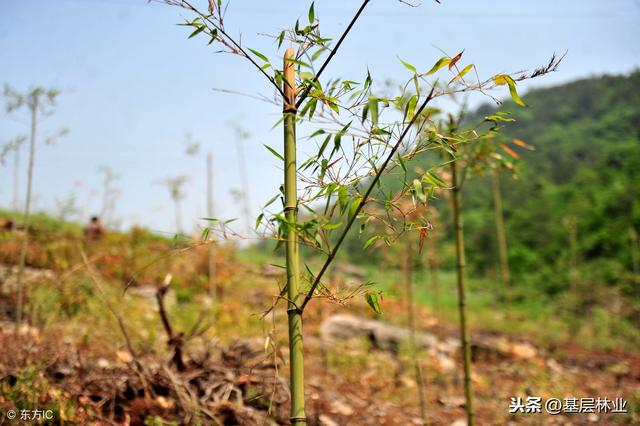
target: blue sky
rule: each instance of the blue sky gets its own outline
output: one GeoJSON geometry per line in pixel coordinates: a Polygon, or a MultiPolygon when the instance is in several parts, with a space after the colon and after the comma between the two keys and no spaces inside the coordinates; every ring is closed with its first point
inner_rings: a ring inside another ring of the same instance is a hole
{"type": "MultiPolygon", "coordinates": [[[[8,83],[22,91],[32,85],[55,86],[61,90],[58,112],[40,125],[43,136],[65,126],[71,132],[53,146],[38,146],[34,187],[37,209],[55,211],[55,200],[75,191],[79,205],[88,215],[99,210],[102,193],[98,166],[107,165],[122,177],[113,184],[122,191],[115,213],[125,226],[140,224],[160,232],[174,233],[174,211],[166,190],[157,183],[170,176],[189,175],[183,209],[185,227],[193,227],[205,213],[205,152],[213,152],[216,216],[229,218],[241,216],[241,205],[230,193],[239,186],[233,121],[250,130],[252,137],[245,141],[252,210],[257,214],[259,206],[275,194],[282,179],[278,162],[262,145],[281,146],[281,129],[272,129],[280,108],[253,99],[213,91],[213,87],[272,96],[273,92],[260,75],[240,58],[218,53],[203,38],[187,40],[188,30],[177,25],[187,13],[179,9],[139,0],[1,0],[0,5],[0,84],[8,83]],[[185,155],[185,134],[202,143],[203,150],[196,158],[185,155]]],[[[558,73],[520,86],[520,91],[605,73],[625,73],[640,67],[640,0],[566,0],[506,1],[442,0],[440,4],[426,0],[417,9],[393,0],[373,0],[326,74],[326,78],[339,75],[360,82],[368,67],[377,82],[408,77],[398,57],[426,70],[442,55],[439,48],[453,55],[465,48],[464,61],[475,63],[481,76],[533,68],[546,62],[552,53],[569,51],[558,73]]],[[[236,0],[231,3],[225,24],[234,35],[242,34],[243,44],[268,54],[276,64],[281,54],[267,34],[274,34],[305,16],[310,2],[295,0],[273,2],[236,0]]],[[[358,6],[358,0],[316,0],[316,13],[325,36],[338,36],[358,6]]],[[[28,130],[26,114],[0,115],[0,143],[28,130]]],[[[0,168],[0,207],[10,207],[12,197],[11,160],[0,168]]]]}

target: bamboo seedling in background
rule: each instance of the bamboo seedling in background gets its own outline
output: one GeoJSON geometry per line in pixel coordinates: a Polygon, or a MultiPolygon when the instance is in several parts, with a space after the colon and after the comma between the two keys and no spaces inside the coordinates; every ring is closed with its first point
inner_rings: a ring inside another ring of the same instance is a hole
{"type": "Polygon", "coordinates": [[[407,314],[407,324],[409,331],[409,353],[413,364],[416,383],[418,391],[418,397],[421,417],[425,422],[427,410],[424,389],[424,383],[420,361],[417,351],[416,342],[416,332],[414,307],[413,286],[413,245],[411,239],[407,238],[405,244],[405,252],[403,265],[405,293],[407,314]]]}
{"type": "Polygon", "coordinates": [[[27,136],[18,136],[3,145],[2,149],[0,152],[0,163],[4,163],[4,161],[9,152],[13,152],[13,184],[12,207],[14,212],[18,212],[19,208],[19,198],[20,158],[21,147],[27,140],[27,136]]]}
{"type": "Polygon", "coordinates": [[[251,200],[246,163],[246,159],[244,147],[244,141],[250,138],[250,133],[238,125],[234,124],[235,142],[240,180],[241,185],[239,194],[237,194],[242,206],[241,212],[244,222],[244,230],[243,235],[249,236],[249,233],[252,229],[251,210],[250,206],[251,200]]]}
{"type": "Polygon", "coordinates": [[[174,205],[176,234],[183,234],[181,211],[181,201],[185,198],[184,185],[188,182],[188,177],[183,175],[167,178],[161,183],[169,191],[169,195],[174,205]]]}
{"type": "Polygon", "coordinates": [[[470,426],[474,424],[475,418],[472,381],[472,365],[469,326],[467,306],[466,267],[463,216],[462,190],[465,181],[473,173],[483,175],[487,170],[492,174],[497,169],[514,170],[514,160],[519,159],[519,155],[514,149],[515,145],[530,150],[534,148],[517,139],[513,139],[513,147],[496,140],[501,123],[514,121],[508,113],[500,112],[485,117],[483,121],[474,128],[461,130],[457,127],[465,114],[463,110],[458,120],[450,116],[447,126],[447,134],[446,139],[456,148],[448,150],[450,158],[449,167],[451,178],[451,197],[452,221],[455,242],[456,276],[460,330],[461,354],[463,365],[467,421],[470,426]],[[483,128],[483,123],[490,123],[491,127],[487,129],[483,128]]]}
{"type": "MultiPolygon", "coordinates": [[[[633,227],[629,229],[629,245],[631,264],[631,269],[633,276],[633,281],[636,286],[640,286],[640,246],[638,240],[638,234],[633,227]]],[[[637,289],[640,291],[640,288],[637,289]]]]}
{"type": "MultiPolygon", "coordinates": [[[[21,324],[23,317],[23,305],[25,294],[23,279],[26,263],[29,240],[31,205],[32,201],[33,179],[37,139],[38,119],[41,115],[47,116],[53,114],[59,92],[55,89],[47,89],[40,87],[33,88],[22,94],[9,86],[5,86],[4,95],[7,100],[6,108],[9,113],[26,107],[30,114],[29,153],[27,175],[27,183],[23,216],[23,223],[24,233],[21,244],[17,277],[16,283],[17,289],[16,320],[16,331],[21,324]]],[[[47,143],[51,143],[55,138],[65,134],[67,130],[62,130],[56,136],[45,139],[47,143]]]]}
{"type": "Polygon", "coordinates": [[[456,279],[458,295],[458,300],[460,327],[460,335],[463,364],[465,397],[466,401],[465,409],[467,416],[467,421],[470,426],[474,424],[474,414],[472,383],[471,362],[471,355],[470,340],[467,321],[466,298],[465,269],[466,264],[465,260],[464,237],[461,198],[462,179],[459,176],[459,168],[456,161],[452,161],[450,164],[452,180],[451,184],[453,193],[451,198],[452,202],[453,219],[456,253],[456,279]]]}
{"type": "MultiPolygon", "coordinates": [[[[215,291],[219,302],[222,296],[222,287],[216,285],[216,274],[215,251],[215,241],[210,236],[208,246],[208,292],[210,296],[215,291]]],[[[206,184],[207,198],[207,214],[209,218],[214,218],[214,206],[213,183],[213,160],[211,152],[209,152],[206,157],[207,169],[207,180],[206,184]]]]}
{"type": "MultiPolygon", "coordinates": [[[[215,249],[213,237],[208,228],[203,236],[206,237],[208,252],[208,273],[207,294],[212,295],[215,290],[218,301],[222,296],[222,287],[216,286],[215,275],[215,270],[216,266],[215,261],[215,249]]],[[[206,206],[207,218],[214,219],[214,205],[213,182],[213,157],[211,152],[206,153],[206,206]]],[[[185,146],[185,151],[187,155],[194,157],[200,152],[201,144],[193,139],[191,135],[187,134],[185,146]]]]}
{"type": "Polygon", "coordinates": [[[508,303],[510,300],[510,272],[508,254],[506,233],[504,221],[503,209],[500,182],[500,173],[498,168],[491,175],[495,217],[496,237],[497,241],[500,266],[500,272],[503,288],[503,300],[508,303]]]}
{"type": "Polygon", "coordinates": [[[108,226],[113,226],[112,220],[113,218],[117,200],[121,192],[116,188],[111,185],[122,177],[113,171],[109,166],[105,165],[98,166],[98,173],[103,174],[102,187],[103,185],[102,194],[102,202],[99,216],[104,224],[108,226]]]}
{"type": "Polygon", "coordinates": [[[438,335],[442,334],[441,324],[443,319],[442,316],[441,297],[439,277],[440,261],[438,253],[438,235],[437,231],[439,223],[438,220],[438,212],[431,206],[430,213],[431,221],[436,231],[431,233],[427,243],[427,259],[429,267],[429,273],[431,288],[433,293],[434,307],[434,311],[437,322],[438,335]]]}

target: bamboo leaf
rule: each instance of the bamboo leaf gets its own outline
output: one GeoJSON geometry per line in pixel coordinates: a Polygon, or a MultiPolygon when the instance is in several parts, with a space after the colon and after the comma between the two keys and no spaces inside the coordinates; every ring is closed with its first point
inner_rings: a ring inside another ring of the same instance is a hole
{"type": "Polygon", "coordinates": [[[206,28],[206,26],[201,24],[201,26],[197,27],[197,29],[190,34],[188,38],[189,39],[193,38],[194,37],[205,30],[206,28]]]}
{"type": "Polygon", "coordinates": [[[448,57],[441,57],[434,65],[426,74],[426,75],[430,75],[436,72],[451,62],[451,59],[448,57]]]}
{"type": "Polygon", "coordinates": [[[421,227],[419,233],[419,253],[421,253],[424,245],[426,234],[427,236],[427,228],[423,227],[421,227]]]}
{"type": "Polygon", "coordinates": [[[279,198],[281,196],[278,194],[274,196],[269,200],[267,202],[264,206],[264,208],[265,208],[272,204],[275,200],[279,198]]]}
{"type": "Polygon", "coordinates": [[[509,77],[507,81],[507,82],[512,99],[519,105],[523,107],[526,107],[526,105],[520,97],[517,92],[515,81],[510,77],[509,77]]]}
{"type": "Polygon", "coordinates": [[[255,55],[261,59],[265,62],[270,62],[268,58],[263,54],[253,49],[249,48],[246,48],[250,51],[255,55]]]}
{"type": "Polygon", "coordinates": [[[511,148],[506,145],[501,143],[502,144],[499,144],[502,149],[506,152],[512,157],[516,159],[519,159],[520,157],[518,153],[516,152],[511,148]]]}
{"type": "Polygon", "coordinates": [[[271,153],[279,159],[283,161],[284,161],[284,157],[277,152],[276,150],[265,144],[263,144],[271,153]]]}
{"type": "Polygon", "coordinates": [[[462,51],[453,58],[452,58],[450,62],[449,61],[448,69],[451,70],[461,58],[464,51],[462,51]]]}
{"type": "Polygon", "coordinates": [[[382,312],[378,296],[378,294],[371,292],[367,292],[364,296],[366,303],[378,314],[382,314],[382,312]]]}
{"type": "Polygon", "coordinates": [[[379,235],[375,235],[371,237],[364,243],[363,249],[366,249],[376,242],[377,240],[381,238],[381,236],[379,235]]]}
{"type": "Polygon", "coordinates": [[[469,64],[458,73],[449,83],[450,84],[458,80],[463,78],[465,74],[466,74],[472,69],[474,65],[473,64],[469,64]]]}
{"type": "Polygon", "coordinates": [[[409,70],[414,73],[418,73],[417,72],[416,68],[412,65],[406,62],[401,59],[400,58],[400,62],[409,70]]]}
{"type": "Polygon", "coordinates": [[[418,200],[424,203],[428,200],[426,194],[423,189],[421,181],[417,179],[414,179],[413,182],[414,189],[416,196],[418,200]]]}
{"type": "Polygon", "coordinates": [[[526,108],[526,104],[522,100],[518,94],[517,91],[515,82],[511,76],[504,74],[494,76],[493,80],[495,85],[498,86],[504,85],[508,85],[511,96],[515,103],[526,108]]]}
{"type": "Polygon", "coordinates": [[[374,97],[370,97],[368,103],[369,111],[373,125],[376,127],[378,126],[379,113],[378,106],[378,99],[374,97]]]}
{"type": "Polygon", "coordinates": [[[415,109],[417,105],[418,97],[417,95],[413,95],[408,102],[407,105],[405,112],[405,116],[408,121],[410,121],[414,118],[415,109]]]}
{"type": "Polygon", "coordinates": [[[446,188],[447,186],[445,182],[431,171],[427,171],[423,176],[423,180],[426,182],[430,183],[435,186],[441,188],[446,188]]]}
{"type": "Polygon", "coordinates": [[[525,142],[519,139],[515,138],[512,141],[512,143],[523,148],[528,150],[533,151],[535,150],[535,147],[525,143],[525,142]]]}
{"type": "Polygon", "coordinates": [[[263,218],[264,218],[264,214],[262,213],[260,213],[257,218],[255,224],[255,229],[259,229],[258,228],[261,223],[263,218]]]}
{"type": "Polygon", "coordinates": [[[315,21],[315,17],[314,2],[312,2],[310,7],[309,10],[308,15],[309,23],[311,24],[315,21]]]}

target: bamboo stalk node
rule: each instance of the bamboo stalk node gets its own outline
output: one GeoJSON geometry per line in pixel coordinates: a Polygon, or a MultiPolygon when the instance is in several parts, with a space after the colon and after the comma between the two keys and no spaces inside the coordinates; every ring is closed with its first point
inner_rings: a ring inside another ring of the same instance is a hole
{"type": "Polygon", "coordinates": [[[284,66],[283,73],[284,77],[283,82],[283,90],[284,94],[283,111],[286,114],[297,114],[296,99],[295,76],[294,60],[295,56],[293,48],[289,47],[285,52],[284,59],[284,66]]]}
{"type": "Polygon", "coordinates": [[[302,310],[300,308],[296,306],[292,306],[287,309],[287,313],[288,315],[295,314],[302,314],[302,310]]]}

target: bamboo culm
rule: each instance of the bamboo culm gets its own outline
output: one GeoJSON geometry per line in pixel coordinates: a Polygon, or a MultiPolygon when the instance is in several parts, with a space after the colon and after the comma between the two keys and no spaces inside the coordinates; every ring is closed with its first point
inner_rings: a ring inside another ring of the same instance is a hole
{"type": "Polygon", "coordinates": [[[464,235],[461,205],[461,185],[458,175],[458,168],[455,160],[451,162],[452,188],[452,206],[456,248],[456,266],[458,299],[460,323],[461,352],[464,369],[464,386],[465,390],[467,422],[468,426],[473,426],[474,422],[474,417],[473,396],[471,378],[471,356],[470,341],[466,316],[465,262],[464,235]]]}
{"type": "Polygon", "coordinates": [[[284,181],[285,203],[284,209],[286,221],[286,262],[288,293],[288,310],[287,308],[289,330],[290,368],[290,384],[291,402],[290,423],[297,425],[307,425],[305,409],[302,317],[302,312],[299,305],[300,294],[299,287],[300,270],[299,247],[299,237],[295,226],[297,222],[298,208],[297,192],[296,139],[295,124],[297,111],[295,101],[294,51],[290,46],[285,52],[284,61],[284,103],[283,107],[284,121],[284,181]]]}
{"type": "Polygon", "coordinates": [[[404,271],[404,281],[406,297],[407,321],[407,325],[409,329],[409,348],[414,368],[416,384],[417,384],[421,418],[426,421],[426,404],[424,392],[424,385],[422,372],[416,346],[416,339],[415,314],[413,306],[414,299],[413,294],[413,260],[412,262],[413,249],[410,238],[406,241],[406,250],[403,267],[404,271]]]}
{"type": "MultiPolygon", "coordinates": [[[[215,249],[213,241],[209,241],[208,248],[208,294],[212,295],[215,289],[218,300],[222,295],[220,289],[216,288],[215,277],[216,273],[215,254],[215,249]]],[[[207,214],[209,218],[214,218],[213,195],[213,162],[211,153],[208,153],[206,158],[207,170],[207,180],[206,184],[207,192],[207,214]]]]}
{"type": "Polygon", "coordinates": [[[508,303],[510,299],[510,271],[505,227],[504,222],[502,201],[500,185],[500,179],[499,172],[495,171],[492,176],[492,189],[494,201],[496,232],[497,244],[498,242],[500,268],[501,278],[503,286],[503,299],[508,303]]]}
{"type": "Polygon", "coordinates": [[[24,234],[21,247],[17,280],[17,288],[16,325],[16,332],[22,323],[24,296],[25,292],[23,283],[24,269],[25,269],[29,238],[30,222],[30,209],[33,178],[33,173],[35,154],[36,135],[37,123],[37,113],[39,101],[39,97],[37,93],[33,93],[31,101],[29,105],[31,112],[31,118],[30,141],[28,166],[27,187],[24,212],[23,218],[24,234]]]}

